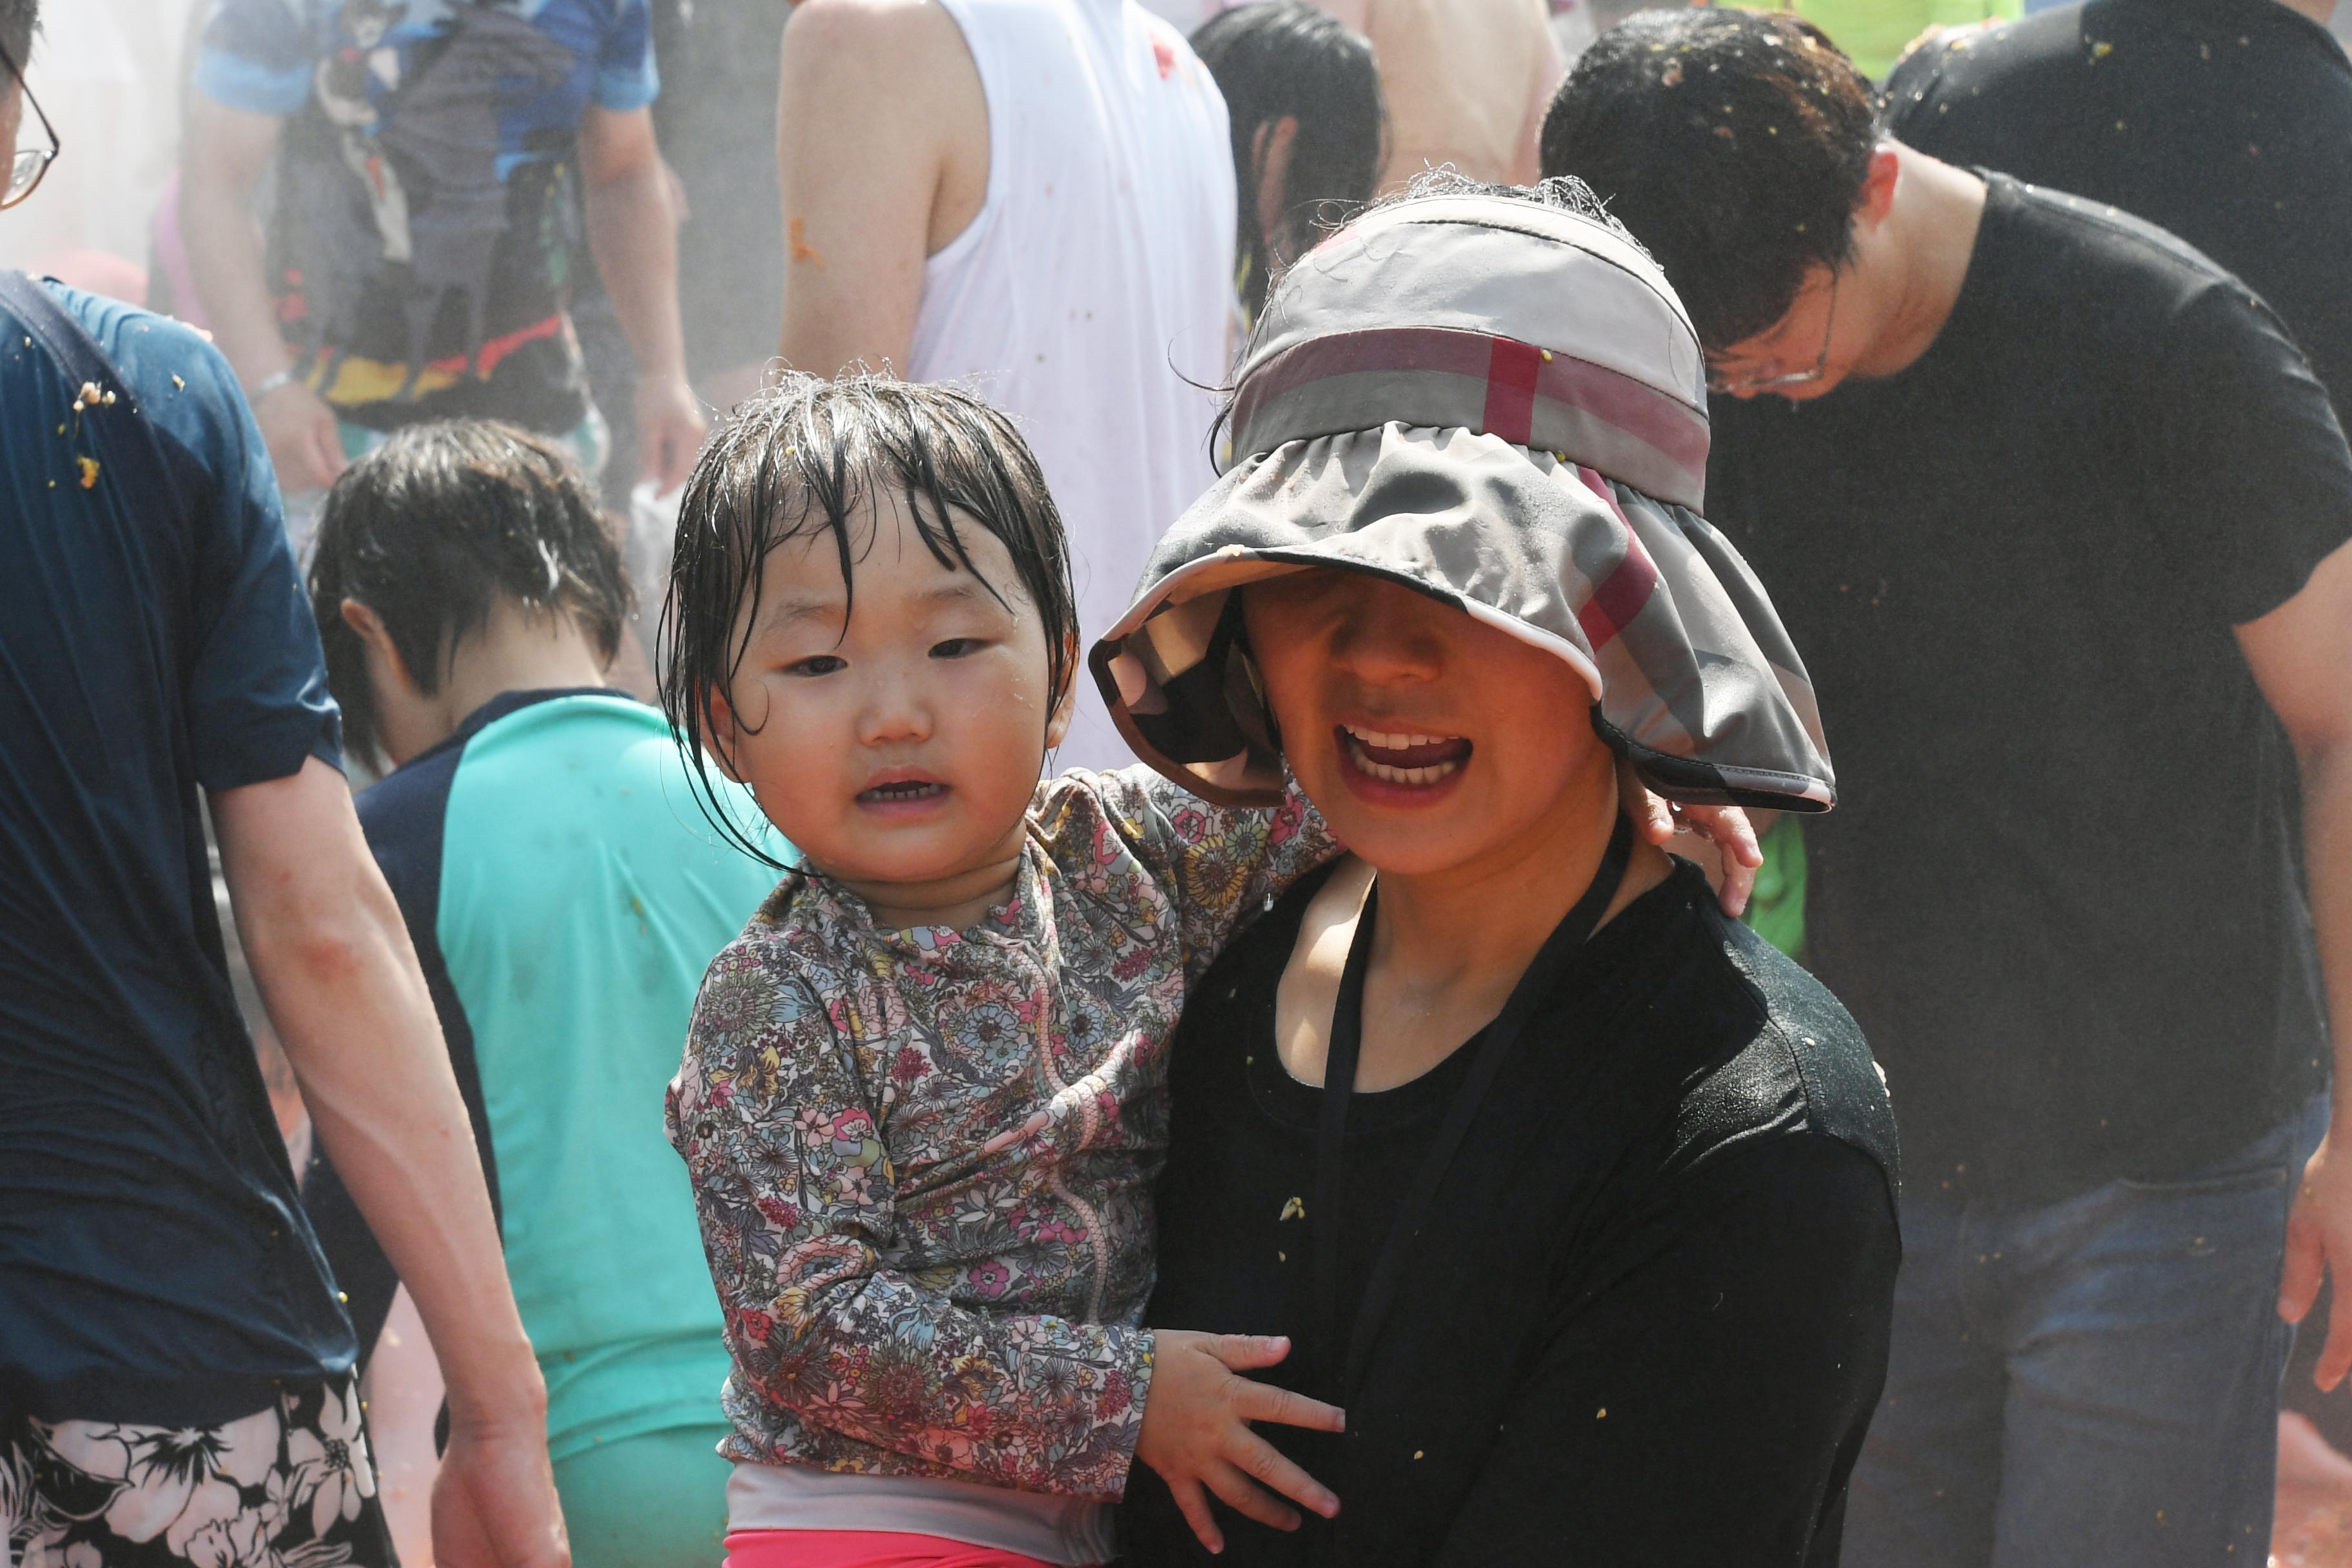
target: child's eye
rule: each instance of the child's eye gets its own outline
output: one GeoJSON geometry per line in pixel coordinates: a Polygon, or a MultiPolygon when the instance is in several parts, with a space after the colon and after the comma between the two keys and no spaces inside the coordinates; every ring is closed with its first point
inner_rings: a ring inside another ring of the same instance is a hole
{"type": "Polygon", "coordinates": [[[980,650],[984,645],[983,639],[973,637],[960,637],[948,639],[934,645],[929,655],[936,658],[960,658],[980,650]]]}
{"type": "Polygon", "coordinates": [[[819,655],[797,660],[784,667],[784,673],[796,676],[814,677],[831,674],[846,668],[845,661],[837,656],[819,655]]]}

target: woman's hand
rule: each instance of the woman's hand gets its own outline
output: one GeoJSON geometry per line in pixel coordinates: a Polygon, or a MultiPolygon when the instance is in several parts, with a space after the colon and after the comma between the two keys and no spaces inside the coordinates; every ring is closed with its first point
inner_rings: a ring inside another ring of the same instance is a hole
{"type": "Polygon", "coordinates": [[[1676,836],[1686,833],[1713,845],[1721,861],[1721,875],[1717,884],[1720,906],[1727,916],[1738,919],[1746,910],[1762,857],[1757,835],[1745,810],[1736,805],[1682,805],[1669,802],[1645,788],[1629,765],[1620,762],[1620,794],[1627,816],[1644,840],[1662,848],[1674,848],[1676,836]]]}
{"type": "Polygon", "coordinates": [[[1260,1487],[1283,1494],[1328,1519],[1339,1512],[1339,1499],[1251,1429],[1250,1422],[1267,1421],[1331,1433],[1345,1430],[1345,1414],[1336,1407],[1236,1374],[1276,1364],[1289,1353],[1287,1339],[1157,1330],[1154,1363],[1136,1454],[1165,1480],[1181,1513],[1207,1551],[1220,1553],[1224,1546],[1203,1488],[1250,1519],[1277,1530],[1297,1530],[1300,1517],[1260,1487]]]}

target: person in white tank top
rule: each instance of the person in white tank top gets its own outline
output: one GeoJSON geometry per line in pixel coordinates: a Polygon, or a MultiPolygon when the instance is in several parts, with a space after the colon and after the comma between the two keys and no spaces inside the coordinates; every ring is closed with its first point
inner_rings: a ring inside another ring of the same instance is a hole
{"type": "MultiPolygon", "coordinates": [[[[1123,610],[1153,542],[1213,479],[1210,433],[1229,361],[1236,199],[1225,108],[1212,79],[1174,28],[1129,0],[804,0],[787,31],[779,116],[788,277],[780,356],[792,368],[829,375],[859,362],[919,380],[961,382],[1015,417],[1038,457],[1073,544],[1083,648],[1123,610]]],[[[1057,765],[1110,767],[1132,760],[1088,681],[1081,681],[1080,707],[1057,765]]]]}

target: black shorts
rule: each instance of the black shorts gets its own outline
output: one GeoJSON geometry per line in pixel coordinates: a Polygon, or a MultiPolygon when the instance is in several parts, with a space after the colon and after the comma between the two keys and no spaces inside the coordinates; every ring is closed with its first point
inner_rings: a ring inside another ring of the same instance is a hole
{"type": "Polygon", "coordinates": [[[356,1384],[350,1379],[290,1394],[245,1417],[208,1427],[178,1427],[79,1420],[47,1423],[19,1416],[0,1417],[0,1520],[13,1560],[24,1568],[396,1568],[397,1560],[383,1520],[356,1384]]]}

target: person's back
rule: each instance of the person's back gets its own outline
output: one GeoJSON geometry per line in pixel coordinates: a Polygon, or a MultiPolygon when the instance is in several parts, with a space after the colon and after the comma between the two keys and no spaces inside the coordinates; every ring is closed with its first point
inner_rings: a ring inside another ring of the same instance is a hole
{"type": "MultiPolygon", "coordinates": [[[[705,966],[741,929],[773,885],[773,870],[721,841],[698,808],[662,715],[596,683],[622,636],[627,589],[591,494],[555,449],[509,426],[461,425],[415,426],[353,467],[329,494],[312,578],[312,604],[357,742],[378,741],[401,764],[359,800],[360,819],[416,946],[490,1176],[519,1310],[547,1383],[549,1447],[582,1563],[673,1561],[716,1551],[724,1514],[719,1390],[729,1366],[684,1176],[662,1135],[661,1105],[705,966]],[[427,679],[387,650],[446,647],[443,668],[427,679]]],[[[372,1340],[389,1309],[393,1279],[331,1169],[320,1167],[303,1194],[364,1335],[372,1340]]]]}
{"type": "MultiPolygon", "coordinates": [[[[1089,636],[1118,616],[1158,535],[1213,479],[1208,439],[1225,363],[1235,210],[1226,115],[1213,81],[1174,30],[1129,0],[939,0],[960,26],[986,98],[987,187],[978,216],[926,264],[907,375],[915,380],[966,382],[1020,421],[1069,524],[1083,626],[1089,636]]],[[[1087,692],[1062,760],[1104,766],[1125,756],[1124,748],[1087,692]]]]}
{"type": "Polygon", "coordinates": [[[2342,258],[2352,252],[2352,63],[2321,26],[2277,0],[2093,0],[1919,48],[1888,79],[1889,133],[1945,161],[1995,168],[2026,181],[2114,205],[2176,234],[2242,279],[2283,317],[2342,413],[2352,389],[2352,300],[2343,287],[2342,258]]]}
{"type": "Polygon", "coordinates": [[[226,363],[191,330],[119,303],[0,273],[0,1405],[104,1415],[109,1386],[136,1371],[143,1418],[203,1424],[272,1397],[273,1380],[310,1381],[351,1364],[352,1340],[307,1227],[229,979],[212,900],[198,795],[287,776],[311,756],[339,763],[339,732],[278,520],[271,471],[226,363]],[[111,365],[83,360],[63,322],[76,323],[111,365]]]}
{"type": "Polygon", "coordinates": [[[1529,184],[1536,176],[1535,137],[1544,109],[1564,68],[1542,0],[1363,0],[1357,5],[1335,5],[1325,7],[1369,36],[1377,54],[1391,128],[1381,185],[1396,188],[1431,167],[1450,166],[1473,180],[1529,184]]]}

